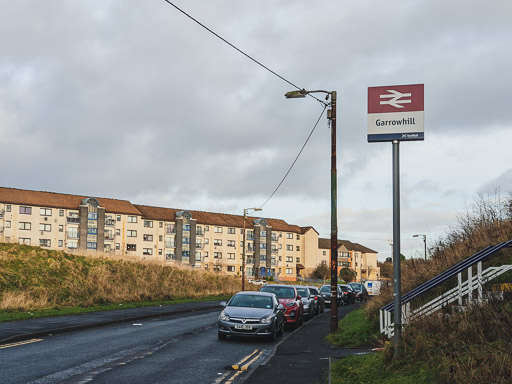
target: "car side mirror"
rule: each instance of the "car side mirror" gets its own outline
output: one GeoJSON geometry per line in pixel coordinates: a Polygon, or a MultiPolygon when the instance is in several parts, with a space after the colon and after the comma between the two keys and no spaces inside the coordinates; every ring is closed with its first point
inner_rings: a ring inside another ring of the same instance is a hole
{"type": "Polygon", "coordinates": [[[278,304],[277,309],[280,311],[284,311],[285,309],[285,308],[282,304],[278,304]]]}
{"type": "Polygon", "coordinates": [[[220,303],[221,308],[222,307],[226,307],[227,305],[227,303],[223,301],[223,302],[220,303]]]}
{"type": "Polygon", "coordinates": [[[301,300],[302,297],[299,295],[297,295],[297,300],[301,300]]]}

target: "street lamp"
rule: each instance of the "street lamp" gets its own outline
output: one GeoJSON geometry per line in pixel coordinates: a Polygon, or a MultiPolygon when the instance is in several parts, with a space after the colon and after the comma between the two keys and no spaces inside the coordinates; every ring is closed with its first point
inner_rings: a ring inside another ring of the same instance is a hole
{"type": "Polygon", "coordinates": [[[245,266],[246,246],[246,218],[249,212],[250,211],[257,212],[255,211],[260,211],[263,209],[259,208],[245,208],[243,211],[243,241],[242,262],[242,291],[246,290],[245,289],[245,266]]]}
{"type": "Polygon", "coordinates": [[[424,234],[416,234],[412,236],[415,237],[423,237],[424,245],[424,257],[426,261],[427,259],[427,250],[426,239],[426,235],[424,234]]]}
{"type": "Polygon", "coordinates": [[[338,290],[337,283],[337,251],[338,247],[337,230],[337,180],[336,157],[336,104],[337,98],[336,91],[315,90],[309,91],[303,89],[299,90],[291,91],[285,94],[285,98],[289,99],[294,98],[303,98],[312,93],[327,93],[326,100],[331,99],[330,106],[331,108],[328,112],[328,119],[331,120],[331,239],[330,260],[331,282],[331,318],[330,325],[331,333],[335,332],[338,327],[338,306],[337,294],[338,290]]]}

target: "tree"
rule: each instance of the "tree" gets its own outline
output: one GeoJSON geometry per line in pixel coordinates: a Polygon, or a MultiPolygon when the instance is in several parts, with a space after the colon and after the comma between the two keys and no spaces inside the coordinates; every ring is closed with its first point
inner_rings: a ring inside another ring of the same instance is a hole
{"type": "Polygon", "coordinates": [[[347,267],[345,267],[341,269],[339,273],[340,278],[346,282],[347,283],[354,281],[356,277],[357,276],[355,271],[347,267]]]}
{"type": "Polygon", "coordinates": [[[317,265],[317,266],[312,273],[312,277],[315,278],[319,279],[324,280],[328,279],[330,276],[330,271],[329,267],[325,261],[321,261],[323,262],[317,265]]]}

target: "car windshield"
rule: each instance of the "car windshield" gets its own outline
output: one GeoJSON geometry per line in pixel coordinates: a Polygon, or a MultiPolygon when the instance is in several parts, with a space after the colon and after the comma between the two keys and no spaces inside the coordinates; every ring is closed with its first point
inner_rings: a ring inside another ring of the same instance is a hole
{"type": "Polygon", "coordinates": [[[354,289],[358,290],[362,290],[363,289],[363,285],[360,283],[351,283],[350,286],[354,289]]]}
{"type": "Polygon", "coordinates": [[[307,297],[309,296],[308,289],[306,288],[297,288],[298,294],[302,296],[303,297],[307,297]]]}
{"type": "Polygon", "coordinates": [[[267,296],[257,295],[247,295],[237,295],[233,297],[228,306],[239,307],[244,307],[265,308],[272,308],[272,298],[267,296]]]}
{"type": "Polygon", "coordinates": [[[320,290],[320,292],[325,292],[329,293],[330,292],[330,288],[332,287],[326,285],[324,286],[322,286],[320,290]]]}
{"type": "Polygon", "coordinates": [[[345,285],[341,285],[339,286],[341,290],[346,291],[352,290],[351,289],[349,286],[345,285]]]}
{"type": "Polygon", "coordinates": [[[311,294],[316,295],[318,295],[318,290],[315,288],[310,288],[310,290],[311,294]]]}
{"type": "Polygon", "coordinates": [[[295,293],[293,288],[283,287],[278,287],[266,286],[261,289],[262,292],[268,292],[275,293],[278,298],[283,299],[291,299],[295,298],[295,293]]]}

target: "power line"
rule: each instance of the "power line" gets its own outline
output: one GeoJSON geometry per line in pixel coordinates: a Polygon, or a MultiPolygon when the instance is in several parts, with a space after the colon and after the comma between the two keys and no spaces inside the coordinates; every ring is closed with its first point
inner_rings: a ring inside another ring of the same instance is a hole
{"type": "Polygon", "coordinates": [[[310,133],[299,152],[292,164],[279,184],[269,197],[259,208],[262,208],[274,195],[280,187],[288,175],[298,159],[309,140],[315,130],[327,107],[327,105],[324,105],[324,107],[313,128],[310,133]]]}
{"type": "MultiPolygon", "coordinates": [[[[233,44],[193,17],[177,6],[169,0],[163,0],[167,3],[193,21],[225,43],[246,57],[255,63],[285,82],[299,90],[304,89],[298,86],[277,73],[237,47],[233,44]]],[[[325,104],[325,102],[311,94],[307,95],[311,97],[323,104],[325,104]]]]}

